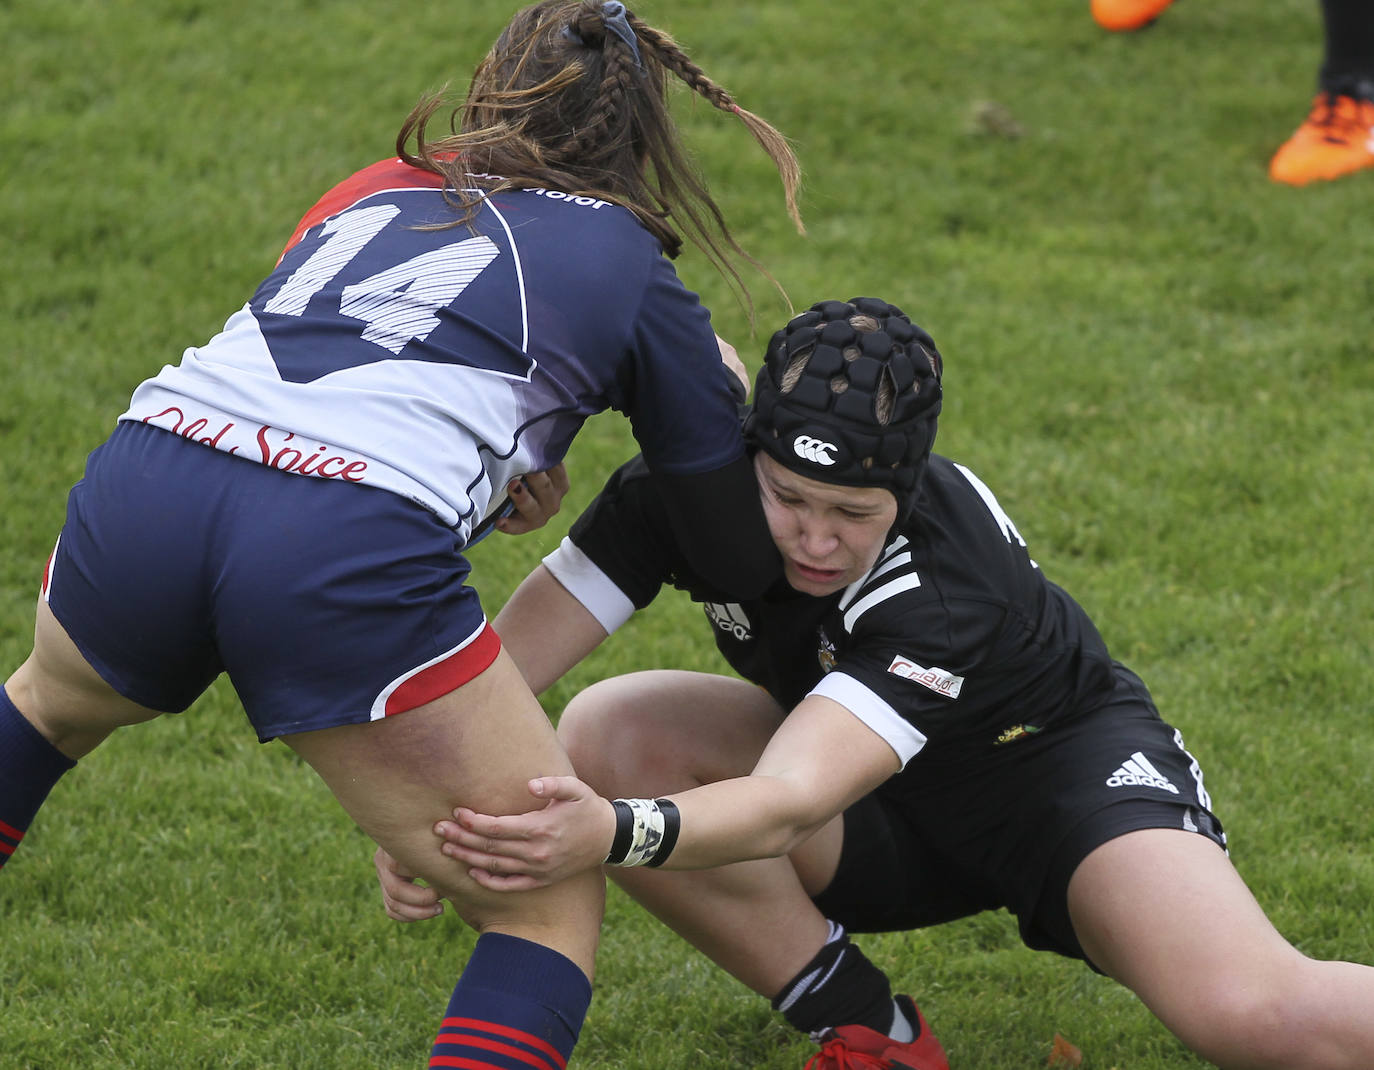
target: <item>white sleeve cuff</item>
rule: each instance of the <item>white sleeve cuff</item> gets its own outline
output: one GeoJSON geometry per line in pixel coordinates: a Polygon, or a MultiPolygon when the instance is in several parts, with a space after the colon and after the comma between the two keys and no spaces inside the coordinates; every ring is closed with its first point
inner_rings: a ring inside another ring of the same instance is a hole
{"type": "Polygon", "coordinates": [[[824,676],[810,693],[828,698],[842,705],[889,744],[897,755],[903,768],[926,744],[928,738],[897,713],[895,709],[869,688],[853,677],[838,671],[832,671],[824,676]]]}
{"type": "Polygon", "coordinates": [[[543,558],[543,563],[559,583],[596,618],[609,636],[633,615],[635,608],[633,603],[599,567],[565,536],[557,549],[543,558]]]}

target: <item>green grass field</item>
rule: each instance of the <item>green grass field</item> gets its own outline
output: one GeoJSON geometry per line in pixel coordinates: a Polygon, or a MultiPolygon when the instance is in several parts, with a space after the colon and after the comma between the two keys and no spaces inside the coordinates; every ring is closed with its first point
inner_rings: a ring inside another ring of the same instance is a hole
{"type": "MultiPolygon", "coordinates": [[[[1268,182],[1266,159],[1304,116],[1321,54],[1314,0],[1187,0],[1146,33],[1112,38],[1092,24],[1085,0],[646,2],[637,12],[673,31],[710,73],[792,137],[807,173],[805,239],[789,230],[773,170],[736,123],[684,99],[680,117],[740,241],[772,269],[797,305],[866,293],[894,300],[932,331],[948,361],[939,450],[973,467],[997,492],[1046,571],[1088,606],[1117,655],[1142,674],[1203,765],[1238,866],[1281,929],[1306,953],[1374,962],[1374,732],[1372,728],[1374,351],[1374,172],[1298,191],[1268,182]]],[[[0,0],[0,473],[0,679],[27,655],[38,576],[63,518],[65,493],[139,381],[213,334],[268,270],[299,216],[332,183],[389,152],[398,124],[421,91],[462,80],[515,6],[498,0],[239,0],[0,0]]],[[[402,1068],[419,1067],[473,935],[452,919],[404,928],[383,918],[364,838],[284,745],[259,746],[223,682],[187,713],[118,734],[62,781],[0,880],[0,1066],[8,1070],[205,1067],[402,1068]]],[[[1073,963],[1023,950],[1010,917],[998,913],[933,930],[860,941],[922,1005],[960,1070],[1043,1067],[1056,1031],[1083,1048],[1089,1070],[1170,1070],[1198,1065],[1125,990],[1073,963]]],[[[799,1068],[812,1050],[753,996],[612,891],[595,999],[574,1064],[585,1069],[799,1068]]],[[[542,533],[485,542],[474,555],[482,599],[493,611],[631,447],[625,420],[593,420],[569,457],[574,489],[566,511],[542,533]]],[[[653,665],[718,669],[699,610],[667,596],[545,698],[551,715],[580,687],[606,674],[653,665]]],[[[698,253],[678,263],[752,367],[786,310],[757,275],[750,278],[760,329],[698,253]]]]}

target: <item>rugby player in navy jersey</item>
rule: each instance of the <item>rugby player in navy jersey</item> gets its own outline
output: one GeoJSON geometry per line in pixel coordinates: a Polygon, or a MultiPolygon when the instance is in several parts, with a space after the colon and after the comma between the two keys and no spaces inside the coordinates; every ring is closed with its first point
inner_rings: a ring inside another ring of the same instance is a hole
{"type": "Polygon", "coordinates": [[[609,407],[627,414],[692,565],[727,587],[765,585],[777,569],[737,419],[737,400],[706,311],[672,269],[686,233],[728,276],[738,247],[680,145],[666,106],[674,78],[747,128],[779,168],[794,219],[797,165],[782,136],[704,75],[671,38],[610,1],[552,0],[517,12],[473,75],[464,106],[437,122],[440,99],[423,100],[400,129],[396,157],[374,164],[332,190],[302,219],[275,269],[218,335],[138,387],[109,440],[92,454],[42,582],[33,653],[0,690],[0,865],[9,860],[56,780],[116,728],[187,708],[222,671],[228,674],[260,739],[281,738],[320,774],[359,826],[442,892],[480,934],[431,1053],[431,1066],[559,1068],[572,1050],[587,1006],[605,885],[596,870],[517,896],[496,895],[432,849],[432,816],[460,804],[505,814],[529,808],[528,778],[573,768],[469,585],[465,549],[494,525],[512,531],[549,513],[560,494],[554,473],[586,417],[609,407]],[[736,544],[716,529],[705,503],[729,508],[755,536],[736,544]],[[520,515],[502,520],[508,492],[520,515]]]}
{"type": "MultiPolygon", "coordinates": [[[[745,425],[772,538],[784,557],[785,579],[759,597],[741,596],[704,578],[678,550],[643,463],[627,464],[504,608],[497,623],[535,691],[544,688],[670,582],[703,603],[719,649],[743,679],[667,669],[599,681],[572,700],[558,727],[580,779],[557,774],[530,782],[544,808],[511,818],[459,811],[437,827],[447,851],[490,890],[538,888],[603,863],[627,892],[821,1043],[812,1070],[895,1067],[946,1070],[946,1055],[910,1000],[848,940],[845,932],[911,930],[994,908],[1010,909],[1028,946],[1082,959],[1129,987],[1192,1050],[1222,1067],[1345,1070],[1374,1066],[1374,968],[1305,958],[1274,929],[1232,866],[1198,766],[1135,674],[1114,660],[1086,612],[1043,573],[993,492],[970,470],[931,452],[941,401],[941,359],[931,338],[885,302],[820,303],[772,337],[745,425]],[[562,636],[560,647],[536,645],[535,631],[562,636]]],[[[435,899],[377,857],[388,913],[405,921],[432,915],[435,899]]]]}

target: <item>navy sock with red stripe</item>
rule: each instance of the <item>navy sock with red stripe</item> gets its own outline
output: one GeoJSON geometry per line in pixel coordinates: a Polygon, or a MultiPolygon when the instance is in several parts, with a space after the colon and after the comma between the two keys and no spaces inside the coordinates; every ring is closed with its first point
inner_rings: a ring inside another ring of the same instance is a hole
{"type": "Polygon", "coordinates": [[[489,933],[481,935],[450,1000],[445,1019],[431,1051],[429,1067],[463,1070],[563,1070],[577,1040],[591,997],[591,986],[585,974],[570,959],[538,943],[503,934],[489,933]]]}
{"type": "Polygon", "coordinates": [[[76,763],[58,750],[21,714],[0,685],[0,869],[4,866],[23,838],[33,818],[57,780],[76,763]]]}

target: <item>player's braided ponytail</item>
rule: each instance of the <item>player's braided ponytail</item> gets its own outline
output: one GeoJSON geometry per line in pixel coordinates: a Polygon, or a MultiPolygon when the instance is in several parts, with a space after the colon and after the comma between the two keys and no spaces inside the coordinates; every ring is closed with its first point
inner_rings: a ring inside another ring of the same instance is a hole
{"type": "Polygon", "coordinates": [[[767,121],[740,106],[726,90],[711,80],[687,55],[671,37],[631,16],[630,21],[640,39],[652,50],[664,67],[673,72],[684,84],[719,110],[736,115],[774,163],[782,178],[788,211],[799,231],[804,232],[797,201],[801,178],[800,166],[785,137],[767,121]]]}
{"type": "MultiPolygon", "coordinates": [[[[579,16],[570,22],[565,36],[576,44],[601,52],[603,72],[587,118],[555,152],[558,158],[575,167],[585,167],[625,140],[633,138],[633,111],[628,98],[643,77],[643,64],[637,45],[608,29],[605,9],[611,5],[584,1],[579,16]]],[[[633,34],[623,5],[619,5],[624,33],[633,34]]]]}
{"type": "Polygon", "coordinates": [[[659,240],[668,256],[677,256],[686,236],[749,298],[730,258],[743,258],[776,283],[734,240],[720,211],[686,153],[667,109],[669,74],[721,110],[738,117],[775,164],[783,183],[787,208],[799,231],[803,230],[796,202],[801,170],[785,138],[767,122],[739,106],[725,90],[709,79],[670,37],[628,12],[618,0],[543,0],[517,12],[474,73],[463,106],[449,114],[450,134],[429,140],[428,126],[442,107],[442,96],[427,97],[408,117],[397,139],[397,154],[408,163],[445,176],[460,210],[458,224],[471,222],[484,198],[503,189],[543,187],[617,202],[632,211],[659,240]],[[473,193],[471,175],[482,176],[482,192],[473,193]]]}

